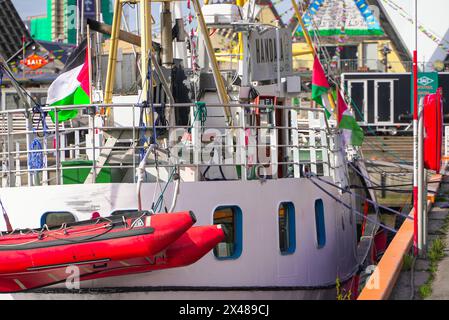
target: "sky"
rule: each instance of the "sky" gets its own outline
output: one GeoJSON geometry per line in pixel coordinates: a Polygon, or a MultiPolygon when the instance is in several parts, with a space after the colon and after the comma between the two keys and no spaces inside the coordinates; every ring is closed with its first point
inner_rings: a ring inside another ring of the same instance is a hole
{"type": "Polygon", "coordinates": [[[46,14],[46,0],[12,0],[12,4],[13,3],[22,19],[24,19],[29,16],[39,15],[44,14],[46,14]]]}

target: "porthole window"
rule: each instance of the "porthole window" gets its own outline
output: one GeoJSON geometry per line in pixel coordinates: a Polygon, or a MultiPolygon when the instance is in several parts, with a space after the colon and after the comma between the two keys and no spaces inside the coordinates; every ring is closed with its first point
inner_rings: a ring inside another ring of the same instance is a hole
{"type": "Polygon", "coordinates": [[[76,222],[76,218],[75,217],[71,212],[65,211],[57,211],[55,212],[46,212],[42,215],[41,220],[41,226],[47,225],[48,227],[59,226],[65,223],[66,224],[76,222]]]}
{"type": "Polygon", "coordinates": [[[317,199],[315,202],[315,212],[316,232],[317,244],[318,248],[322,248],[325,246],[326,242],[325,220],[324,217],[324,205],[322,199],[317,199]]]}
{"type": "Polygon", "coordinates": [[[281,254],[291,254],[295,252],[296,246],[295,221],[295,208],[293,202],[284,202],[280,204],[278,211],[278,218],[279,240],[279,245],[281,254]]]}
{"type": "Polygon", "coordinates": [[[237,206],[220,206],[214,211],[213,218],[213,224],[221,224],[226,232],[226,236],[224,241],[219,243],[214,249],[214,254],[217,259],[237,259],[241,255],[242,249],[242,213],[241,209],[237,206]]]}

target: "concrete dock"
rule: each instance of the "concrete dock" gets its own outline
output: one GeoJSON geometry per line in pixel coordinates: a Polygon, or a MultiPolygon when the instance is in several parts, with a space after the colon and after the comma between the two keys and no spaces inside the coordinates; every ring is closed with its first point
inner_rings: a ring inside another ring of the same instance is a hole
{"type": "Polygon", "coordinates": [[[411,255],[406,258],[402,267],[402,270],[391,294],[390,299],[395,300],[449,299],[449,234],[448,230],[449,222],[449,175],[446,173],[443,178],[433,206],[428,213],[428,248],[426,257],[414,260],[411,255]]]}

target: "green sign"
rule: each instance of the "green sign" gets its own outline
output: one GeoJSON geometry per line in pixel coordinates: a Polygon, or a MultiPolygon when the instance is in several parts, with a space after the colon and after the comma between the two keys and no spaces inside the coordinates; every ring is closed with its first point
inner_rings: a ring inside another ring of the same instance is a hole
{"type": "MultiPolygon", "coordinates": [[[[419,72],[418,75],[418,102],[419,102],[421,98],[428,94],[430,94],[435,93],[438,87],[438,73],[436,72],[419,72]]],[[[411,113],[413,113],[413,72],[411,75],[411,113]]]]}

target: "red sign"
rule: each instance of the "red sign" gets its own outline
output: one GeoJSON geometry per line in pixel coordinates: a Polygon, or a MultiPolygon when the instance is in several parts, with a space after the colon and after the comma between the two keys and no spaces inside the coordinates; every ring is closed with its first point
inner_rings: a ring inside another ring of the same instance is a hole
{"type": "Polygon", "coordinates": [[[29,56],[24,60],[21,60],[21,64],[23,64],[33,70],[39,69],[49,63],[48,62],[45,58],[44,58],[35,54],[33,54],[29,56]]]}

